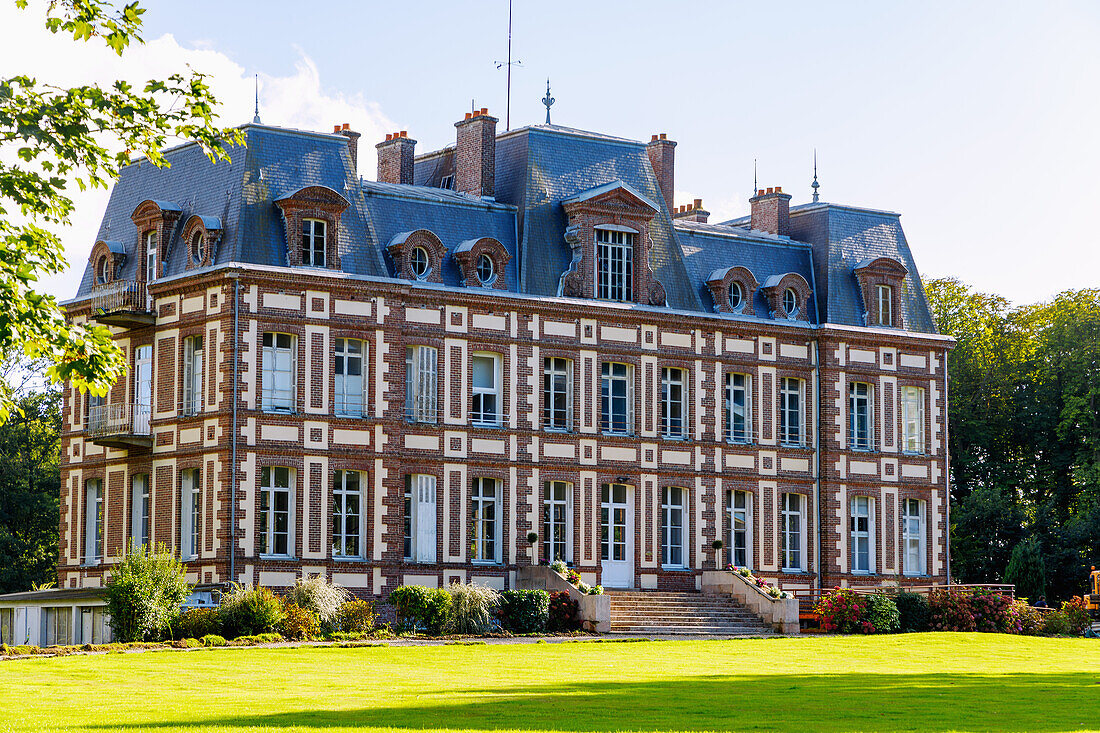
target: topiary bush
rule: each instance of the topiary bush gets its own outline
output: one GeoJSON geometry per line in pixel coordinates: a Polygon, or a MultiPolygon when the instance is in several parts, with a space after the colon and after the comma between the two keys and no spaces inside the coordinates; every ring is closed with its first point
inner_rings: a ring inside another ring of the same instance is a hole
{"type": "Polygon", "coordinates": [[[910,592],[899,592],[893,598],[899,614],[899,627],[902,632],[924,632],[929,630],[930,616],[929,600],[923,595],[910,592]]]}
{"type": "Polygon", "coordinates": [[[864,624],[869,602],[866,596],[862,596],[850,590],[837,587],[820,599],[814,609],[821,618],[822,629],[828,632],[851,633],[867,633],[864,624]]]}
{"type": "Polygon", "coordinates": [[[482,585],[454,583],[449,588],[451,599],[451,611],[447,628],[449,632],[461,634],[486,634],[495,626],[495,613],[501,602],[501,595],[497,590],[482,585]]]}
{"type": "Polygon", "coordinates": [[[173,630],[175,638],[199,638],[208,635],[221,633],[221,621],[218,609],[214,608],[190,608],[181,613],[173,625],[173,630]]]}
{"type": "Polygon", "coordinates": [[[933,590],[929,597],[930,615],[930,629],[936,631],[959,631],[964,632],[976,630],[974,617],[970,607],[970,596],[960,592],[944,590],[933,590]]]}
{"type": "Polygon", "coordinates": [[[883,592],[875,592],[868,597],[868,606],[864,623],[870,624],[871,628],[864,630],[868,633],[897,633],[900,629],[899,612],[894,600],[883,592]]]}
{"type": "Polygon", "coordinates": [[[320,630],[320,621],[317,615],[312,609],[300,606],[292,601],[284,603],[282,620],[279,625],[279,632],[288,639],[297,640],[307,640],[317,636],[320,630]]]}
{"type": "Polygon", "coordinates": [[[565,591],[550,593],[546,629],[552,632],[566,632],[581,629],[581,622],[578,602],[570,597],[569,593],[565,591]]]}
{"type": "Polygon", "coordinates": [[[372,631],[377,619],[377,613],[373,602],[365,600],[354,599],[346,602],[342,605],[338,614],[338,624],[340,631],[347,633],[366,633],[372,631]]]}
{"type": "Polygon", "coordinates": [[[235,583],[230,592],[223,595],[219,613],[225,635],[230,638],[255,635],[274,632],[282,621],[284,614],[282,604],[270,589],[262,587],[242,586],[235,583]]]}
{"type": "Polygon", "coordinates": [[[439,635],[447,625],[451,610],[451,595],[447,590],[430,588],[414,585],[395,588],[388,597],[388,602],[396,609],[398,630],[404,632],[414,632],[418,631],[432,635],[439,635]]]}
{"type": "Polygon", "coordinates": [[[121,643],[164,638],[180,614],[180,607],[191,593],[191,587],[186,581],[182,565],[163,543],[158,543],[155,549],[148,546],[132,548],[114,569],[105,591],[106,605],[115,639],[121,643]]]}
{"type": "Polygon", "coordinates": [[[338,623],[338,617],[341,608],[350,597],[347,590],[339,586],[328,583],[323,576],[318,575],[304,581],[300,581],[289,591],[284,596],[285,601],[310,610],[317,616],[321,624],[329,628],[335,628],[338,623]]]}
{"type": "Polygon", "coordinates": [[[550,594],[543,590],[507,590],[501,593],[501,619],[502,625],[506,630],[517,633],[537,633],[546,630],[549,612],[550,594]]]}

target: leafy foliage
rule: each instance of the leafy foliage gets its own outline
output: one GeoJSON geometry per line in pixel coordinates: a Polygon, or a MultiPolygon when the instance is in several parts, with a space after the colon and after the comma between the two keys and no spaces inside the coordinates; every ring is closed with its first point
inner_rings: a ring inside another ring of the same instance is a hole
{"type": "Polygon", "coordinates": [[[451,599],[451,613],[446,630],[460,634],[483,634],[489,632],[494,626],[494,614],[501,601],[501,594],[496,590],[483,585],[454,583],[449,588],[451,599]]]}
{"type": "Polygon", "coordinates": [[[893,598],[899,614],[899,626],[901,631],[910,632],[921,632],[928,631],[930,619],[930,609],[928,600],[924,595],[910,592],[899,592],[893,598]]]}
{"type": "Polygon", "coordinates": [[[815,607],[815,613],[820,614],[822,629],[826,631],[835,631],[841,633],[869,633],[864,625],[865,617],[868,607],[868,598],[848,589],[834,588],[834,590],[825,595],[820,599],[815,607]]]}
{"type": "Polygon", "coordinates": [[[448,623],[451,611],[451,594],[445,589],[429,588],[414,585],[395,588],[388,597],[388,602],[396,608],[398,627],[401,631],[420,631],[428,634],[437,635],[441,633],[448,623]]]}
{"type": "Polygon", "coordinates": [[[168,632],[180,613],[180,606],[190,594],[191,588],[186,581],[182,565],[165,545],[159,543],[156,548],[144,547],[132,549],[114,568],[105,592],[106,608],[115,637],[120,642],[139,641],[160,636],[168,632]]]}
{"type": "Polygon", "coordinates": [[[884,593],[879,592],[869,595],[865,621],[870,624],[873,629],[870,633],[893,633],[900,630],[899,611],[893,599],[884,593]]]}
{"type": "Polygon", "coordinates": [[[575,631],[581,627],[578,602],[570,597],[569,593],[565,591],[559,591],[550,594],[548,610],[547,630],[553,632],[575,631]]]}
{"type": "Polygon", "coordinates": [[[223,595],[219,609],[223,630],[228,637],[253,636],[274,632],[282,621],[284,613],[282,604],[270,589],[262,587],[243,586],[235,584],[229,592],[223,595]]]}
{"type": "Polygon", "coordinates": [[[279,624],[279,631],[284,637],[294,640],[310,639],[318,635],[320,628],[320,621],[317,614],[311,609],[301,606],[291,600],[285,603],[283,609],[283,617],[279,624]]]}
{"type": "Polygon", "coordinates": [[[323,576],[318,575],[297,583],[285,596],[286,602],[293,603],[314,613],[322,624],[329,626],[335,626],[342,606],[351,597],[347,590],[339,586],[328,583],[323,576]]]}
{"type": "Polygon", "coordinates": [[[173,630],[175,638],[199,638],[209,635],[220,633],[222,626],[218,609],[212,608],[191,608],[181,613],[173,625],[173,630]]]}
{"type": "Polygon", "coordinates": [[[1029,537],[1016,545],[1010,557],[1005,573],[1005,582],[1014,585],[1016,594],[1025,598],[1036,600],[1045,596],[1046,579],[1045,574],[1045,565],[1037,537],[1029,537]]]}
{"type": "Polygon", "coordinates": [[[372,631],[376,623],[377,613],[373,602],[365,600],[354,599],[346,602],[341,606],[338,616],[338,623],[340,631],[347,633],[364,633],[372,631]]]}
{"type": "Polygon", "coordinates": [[[550,594],[543,590],[506,590],[501,593],[501,619],[502,625],[506,630],[518,633],[536,633],[545,630],[548,622],[550,594]]]}

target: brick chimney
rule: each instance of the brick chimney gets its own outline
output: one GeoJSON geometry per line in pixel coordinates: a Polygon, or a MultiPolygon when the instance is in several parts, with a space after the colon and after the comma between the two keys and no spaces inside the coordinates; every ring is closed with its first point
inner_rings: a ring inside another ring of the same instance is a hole
{"type": "Polygon", "coordinates": [[[353,165],[353,170],[357,171],[357,159],[358,141],[362,134],[351,130],[348,123],[343,124],[334,128],[334,133],[341,134],[348,138],[348,142],[349,150],[353,165]]]}
{"type": "Polygon", "coordinates": [[[464,119],[456,123],[457,135],[455,154],[455,191],[462,193],[467,193],[478,197],[494,195],[495,173],[495,146],[497,118],[489,116],[487,107],[466,115],[464,119]]]}
{"type": "Polygon", "coordinates": [[[672,212],[674,205],[674,167],[676,142],[668,140],[665,133],[654,134],[647,146],[647,152],[667,209],[672,212]]]}
{"type": "Polygon", "coordinates": [[[703,208],[702,203],[702,199],[695,199],[693,203],[689,205],[683,205],[672,211],[673,218],[679,220],[707,223],[710,213],[703,208]]]}
{"type": "Polygon", "coordinates": [[[412,185],[413,181],[415,140],[409,138],[406,131],[387,134],[385,140],[376,145],[377,155],[377,182],[412,185]]]}
{"type": "Polygon", "coordinates": [[[751,209],[751,228],[783,236],[789,235],[789,202],[792,195],[783,193],[781,187],[759,189],[756,195],[750,199],[751,209]]]}

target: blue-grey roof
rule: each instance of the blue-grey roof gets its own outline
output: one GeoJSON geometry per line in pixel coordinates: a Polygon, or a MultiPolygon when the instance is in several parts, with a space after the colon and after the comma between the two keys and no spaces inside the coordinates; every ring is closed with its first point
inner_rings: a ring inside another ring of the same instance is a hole
{"type": "Polygon", "coordinates": [[[658,205],[624,181],[617,179],[617,180],[598,186],[591,188],[576,195],[563,200],[562,204],[580,202],[590,200],[608,192],[618,189],[622,189],[628,192],[633,196],[641,201],[654,211],[661,209],[658,205]]]}
{"type": "Polygon", "coordinates": [[[126,255],[126,249],[122,243],[114,240],[104,240],[104,243],[107,247],[109,251],[115,254],[119,254],[126,255]]]}

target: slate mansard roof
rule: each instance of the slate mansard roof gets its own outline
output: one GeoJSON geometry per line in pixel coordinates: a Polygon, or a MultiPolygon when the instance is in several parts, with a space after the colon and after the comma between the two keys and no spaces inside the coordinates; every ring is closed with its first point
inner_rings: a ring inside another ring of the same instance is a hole
{"type": "MultiPolygon", "coordinates": [[[[935,333],[919,275],[897,214],[824,203],[791,207],[789,237],[749,229],[747,217],[715,225],[673,219],[661,192],[644,143],[552,125],[531,126],[497,136],[494,200],[482,200],[439,187],[443,177],[454,173],[453,147],[416,158],[413,186],[364,181],[355,170],[345,136],[246,124],[246,144],[231,151],[231,162],[210,163],[195,144],[166,151],[171,166],[162,170],[142,160],[125,167],[112,192],[97,238],[126,253],[117,279],[138,279],[138,232],[130,217],[142,201],[157,200],[162,210],[174,207],[182,212],[169,238],[165,277],[185,273],[187,252],[182,240],[183,224],[193,215],[216,218],[223,228],[213,255],[213,264],[240,263],[286,267],[287,250],[283,216],[275,201],[306,186],[326,186],[350,202],[342,215],[338,242],[342,271],[372,278],[393,278],[397,273],[386,246],[402,235],[422,228],[433,232],[452,255],[463,242],[491,236],[511,254],[506,273],[509,290],[536,296],[556,297],[562,274],[568,269],[573,255],[565,238],[566,216],[561,202],[618,180],[658,209],[650,225],[652,270],[665,289],[668,307],[736,320],[771,318],[761,291],[754,296],[755,316],[717,313],[706,282],[713,272],[735,266],[746,267],[761,284],[790,272],[802,275],[814,291],[809,304],[809,322],[864,326],[864,313],[854,268],[870,258],[889,256],[908,268],[901,297],[907,330],[935,333]]],[[[446,257],[442,274],[444,286],[463,288],[461,274],[452,257],[446,257]]],[[[77,295],[78,299],[92,292],[93,272],[89,262],[77,295]]]]}

